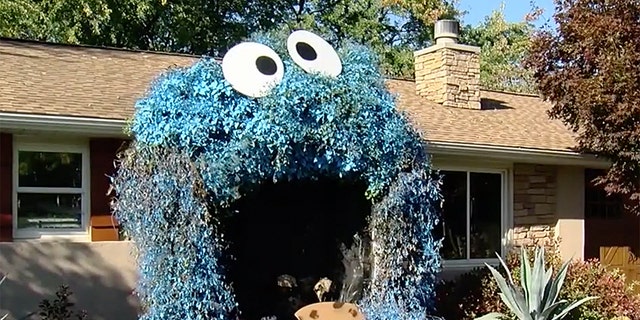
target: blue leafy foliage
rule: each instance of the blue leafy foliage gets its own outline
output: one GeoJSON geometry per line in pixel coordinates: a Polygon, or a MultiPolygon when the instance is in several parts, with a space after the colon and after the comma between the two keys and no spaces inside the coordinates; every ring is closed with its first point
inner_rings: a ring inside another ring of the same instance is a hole
{"type": "Polygon", "coordinates": [[[147,94],[137,102],[131,131],[136,140],[121,158],[118,174],[112,179],[117,195],[114,212],[136,244],[140,271],[139,292],[146,310],[141,319],[231,319],[235,303],[231,288],[224,278],[225,270],[221,260],[225,254],[225,239],[218,226],[218,211],[265,181],[312,179],[324,177],[356,177],[368,183],[366,195],[374,204],[370,222],[374,242],[372,283],[360,304],[368,319],[424,319],[433,306],[435,277],[440,267],[438,252],[440,243],[431,233],[438,220],[440,201],[438,179],[433,178],[421,139],[402,114],[396,111],[394,98],[387,90],[375,55],[365,47],[345,43],[338,52],[343,62],[343,71],[336,79],[306,73],[288,58],[283,42],[267,35],[259,35],[254,40],[268,45],[278,52],[285,65],[284,79],[263,98],[248,98],[235,91],[224,78],[219,63],[206,57],[187,68],[174,68],[155,80],[147,94]]]}

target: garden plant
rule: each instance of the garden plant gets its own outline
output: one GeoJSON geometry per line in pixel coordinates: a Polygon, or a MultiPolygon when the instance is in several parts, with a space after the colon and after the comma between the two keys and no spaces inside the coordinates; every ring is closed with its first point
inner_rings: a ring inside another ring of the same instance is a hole
{"type": "MultiPolygon", "coordinates": [[[[533,265],[531,267],[526,248],[521,248],[521,263],[520,286],[514,282],[511,272],[502,258],[498,255],[499,260],[507,275],[507,279],[494,268],[487,264],[501,292],[499,296],[511,312],[520,320],[559,320],[565,318],[571,311],[584,303],[597,298],[598,297],[585,297],[575,302],[571,303],[565,300],[557,300],[566,275],[569,261],[564,263],[555,277],[552,268],[546,269],[545,265],[544,246],[536,250],[533,265]]],[[[503,319],[506,315],[499,313],[491,313],[476,319],[480,320],[503,319]]]]}

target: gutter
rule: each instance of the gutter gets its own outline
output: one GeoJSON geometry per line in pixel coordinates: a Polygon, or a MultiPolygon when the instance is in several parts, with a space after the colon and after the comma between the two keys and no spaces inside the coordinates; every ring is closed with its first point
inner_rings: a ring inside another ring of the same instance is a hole
{"type": "Polygon", "coordinates": [[[590,154],[584,154],[569,150],[556,150],[529,148],[464,143],[437,141],[427,141],[426,148],[430,154],[448,156],[473,157],[485,160],[496,160],[529,163],[559,165],[572,165],[607,169],[610,165],[609,161],[590,154]]]}
{"type": "Polygon", "coordinates": [[[24,114],[0,112],[0,129],[9,131],[13,133],[53,132],[89,135],[96,137],[126,137],[124,130],[126,124],[126,120],[79,117],[57,116],[33,114],[24,114]]]}
{"type": "MultiPolygon", "coordinates": [[[[568,150],[553,150],[464,143],[439,141],[426,141],[426,147],[429,153],[435,155],[477,158],[481,160],[491,160],[527,163],[584,166],[607,169],[611,162],[589,154],[583,154],[568,150]]],[[[52,132],[87,135],[94,137],[111,137],[126,138],[124,131],[126,120],[43,115],[33,114],[24,114],[0,112],[0,129],[15,133],[52,132]]]]}

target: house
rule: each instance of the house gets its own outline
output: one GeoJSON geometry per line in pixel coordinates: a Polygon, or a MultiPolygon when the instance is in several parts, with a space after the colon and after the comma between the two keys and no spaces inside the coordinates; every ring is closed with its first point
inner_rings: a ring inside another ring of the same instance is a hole
{"type": "MultiPolygon", "coordinates": [[[[33,311],[39,300],[52,295],[57,285],[69,282],[81,307],[86,308],[95,319],[134,319],[137,305],[131,293],[136,277],[130,243],[119,240],[116,222],[111,217],[106,195],[116,153],[128,138],[122,129],[132,114],[135,100],[142,95],[155,76],[169,67],[191,65],[197,56],[0,39],[0,242],[0,272],[8,275],[8,279],[0,288],[0,314],[5,308],[16,318],[33,311]]],[[[437,232],[446,236],[443,249],[445,274],[455,274],[495,260],[495,252],[505,253],[509,245],[540,243],[557,247],[564,259],[600,257],[600,247],[630,247],[636,249],[640,244],[640,224],[637,218],[622,214],[621,201],[609,197],[589,182],[595,174],[609,166],[607,161],[573,151],[576,138],[564,125],[547,117],[548,104],[536,96],[483,90],[479,85],[479,48],[457,43],[455,34],[440,34],[432,47],[415,52],[416,80],[412,81],[391,79],[387,82],[389,89],[398,96],[398,106],[423,135],[435,167],[444,173],[444,222],[437,232]]]]}

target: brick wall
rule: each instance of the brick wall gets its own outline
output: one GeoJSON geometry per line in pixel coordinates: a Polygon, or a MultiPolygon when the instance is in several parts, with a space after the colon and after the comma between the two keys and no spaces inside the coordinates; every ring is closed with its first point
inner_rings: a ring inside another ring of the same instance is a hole
{"type": "Polygon", "coordinates": [[[90,140],[91,202],[90,206],[91,218],[91,241],[114,241],[119,239],[117,226],[117,222],[112,216],[109,204],[111,198],[107,194],[110,184],[109,176],[113,175],[115,170],[114,163],[118,149],[123,145],[124,141],[119,139],[101,138],[95,138],[90,140]]]}
{"type": "Polygon", "coordinates": [[[479,72],[480,64],[478,51],[469,50],[474,47],[452,44],[454,48],[446,47],[433,47],[415,53],[415,77],[417,94],[424,96],[435,102],[447,106],[471,109],[480,109],[480,88],[479,83],[480,77],[479,72]]]}
{"type": "Polygon", "coordinates": [[[12,216],[13,184],[12,175],[13,169],[12,165],[13,159],[13,135],[6,133],[0,133],[0,242],[12,241],[13,234],[12,216]]]}
{"type": "Polygon", "coordinates": [[[513,245],[518,246],[529,246],[537,244],[557,249],[555,229],[557,222],[556,206],[557,182],[557,168],[553,166],[526,164],[514,164],[514,214],[513,245]]]}

